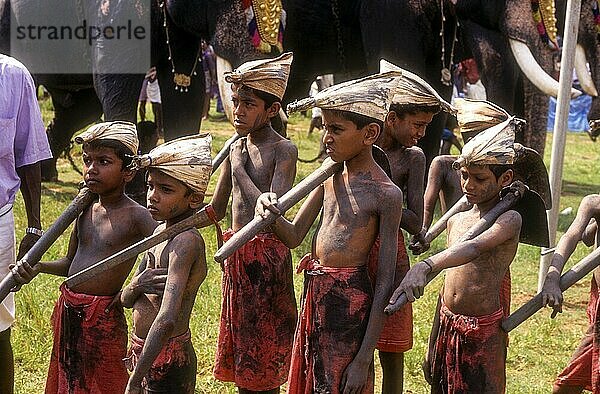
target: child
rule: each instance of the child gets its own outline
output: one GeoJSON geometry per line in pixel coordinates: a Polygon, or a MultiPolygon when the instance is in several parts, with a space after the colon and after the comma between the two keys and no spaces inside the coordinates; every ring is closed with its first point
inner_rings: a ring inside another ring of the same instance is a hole
{"type": "MultiPolygon", "coordinates": [[[[459,213],[451,217],[448,223],[448,249],[414,265],[409,271],[389,302],[393,304],[401,293],[405,293],[410,302],[422,296],[427,274],[448,268],[440,299],[439,328],[434,326],[424,370],[428,381],[432,386],[432,393],[453,392],[472,392],[503,393],[505,389],[505,367],[507,336],[501,328],[500,323],[505,316],[503,287],[505,275],[516,253],[521,226],[521,216],[514,209],[501,214],[490,228],[471,240],[463,242],[457,242],[480,218],[500,201],[500,190],[512,183],[513,173],[511,167],[515,153],[513,149],[515,118],[508,118],[482,132],[466,145],[459,159],[463,191],[473,206],[469,211],[459,213]]],[[[461,110],[460,106],[458,115],[460,123],[461,110]]]]}
{"type": "MultiPolygon", "coordinates": [[[[64,258],[51,262],[41,262],[32,268],[27,264],[20,265],[13,270],[19,283],[27,283],[40,272],[63,276],[70,276],[115,253],[151,234],[157,224],[146,210],[124,194],[125,185],[133,178],[135,171],[126,168],[139,147],[135,126],[127,122],[107,122],[94,125],[74,139],[83,145],[84,179],[87,187],[98,195],[98,199],[80,215],[71,234],[67,254],[64,258]]],[[[71,289],[64,284],[60,287],[61,295],[56,304],[52,317],[54,340],[45,393],[112,393],[125,391],[128,375],[122,360],[126,356],[127,344],[127,324],[121,307],[111,303],[120,290],[134,263],[134,258],[71,289]]]]}
{"type": "MultiPolygon", "coordinates": [[[[598,330],[598,309],[600,297],[598,295],[598,286],[600,278],[600,269],[596,268],[591,281],[590,299],[587,307],[589,322],[589,328],[566,368],[561,372],[554,383],[553,393],[580,393],[584,389],[600,394],[600,387],[598,350],[600,334],[598,330]]],[[[600,219],[600,195],[592,194],[583,198],[575,219],[558,243],[542,290],[542,304],[554,307],[553,318],[557,312],[562,312],[562,306],[563,296],[559,286],[561,274],[565,264],[577,246],[578,241],[583,240],[586,245],[591,246],[595,235],[597,246],[600,242],[600,235],[597,230],[597,224],[600,219]]]]}
{"type": "MultiPolygon", "coordinates": [[[[451,113],[455,111],[432,87],[419,77],[384,60],[380,61],[380,71],[398,71],[402,73],[402,78],[384,122],[383,130],[376,143],[388,154],[393,182],[402,190],[406,201],[406,207],[402,211],[401,228],[416,236],[421,230],[423,213],[423,186],[426,159],[424,153],[416,144],[425,134],[425,130],[435,114],[442,110],[451,113]]],[[[378,342],[377,347],[383,372],[383,393],[403,393],[403,353],[412,348],[412,306],[407,304],[395,314],[385,319],[384,327],[378,342]]],[[[398,248],[394,286],[398,286],[410,267],[402,231],[398,230],[398,248]]],[[[369,259],[369,270],[372,280],[376,278],[379,243],[377,240],[369,259]]]]}
{"type": "MultiPolygon", "coordinates": [[[[207,273],[204,241],[197,229],[189,229],[150,249],[140,265],[137,275],[123,291],[121,297],[122,305],[133,308],[133,329],[130,349],[127,360],[129,368],[133,371],[128,383],[126,393],[154,392],[171,393],[194,393],[197,364],[196,357],[191,341],[189,322],[196,294],[207,273]],[[156,283],[154,288],[143,287],[142,284],[153,286],[147,276],[152,276],[156,283]]],[[[201,207],[212,169],[210,150],[210,137],[192,136],[177,139],[153,149],[150,153],[134,159],[136,169],[148,168],[147,178],[148,190],[147,196],[148,210],[155,220],[163,222],[155,231],[161,231],[188,217],[201,207]]]]}
{"type": "MultiPolygon", "coordinates": [[[[297,314],[293,285],[290,250],[271,232],[267,231],[256,236],[225,261],[222,286],[223,295],[220,328],[214,370],[214,378],[235,383],[241,393],[252,392],[277,392],[287,378],[297,314]]],[[[225,75],[227,81],[232,83],[235,130],[242,137],[232,146],[229,157],[223,164],[212,202],[218,220],[225,216],[229,195],[232,194],[232,228],[223,235],[226,240],[253,219],[256,200],[262,192],[272,191],[281,194],[291,189],[296,173],[297,148],[288,140],[279,135],[271,126],[271,119],[279,113],[292,60],[292,53],[286,53],[277,58],[244,63],[236,70],[225,75]]]]}
{"type": "MultiPolygon", "coordinates": [[[[396,257],[398,232],[402,211],[402,193],[375,162],[372,155],[372,146],[378,137],[394,91],[399,83],[400,72],[388,72],[333,86],[299,103],[297,110],[308,109],[312,106],[321,107],[326,132],[323,139],[328,155],[335,161],[344,163],[343,171],[329,179],[310,194],[292,223],[280,217],[274,228],[279,237],[290,247],[297,247],[307,233],[318,213],[322,211],[321,224],[315,235],[311,254],[304,257],[299,265],[299,270],[305,270],[305,284],[301,319],[297,328],[288,383],[288,393],[333,392],[372,393],[374,389],[373,372],[373,352],[384,322],[383,307],[392,287],[396,257]],[[377,282],[373,291],[367,267],[370,252],[378,236],[382,244],[377,265],[377,282]]],[[[257,204],[257,212],[263,216],[265,208],[276,212],[277,197],[275,192],[262,195],[257,204]]]]}

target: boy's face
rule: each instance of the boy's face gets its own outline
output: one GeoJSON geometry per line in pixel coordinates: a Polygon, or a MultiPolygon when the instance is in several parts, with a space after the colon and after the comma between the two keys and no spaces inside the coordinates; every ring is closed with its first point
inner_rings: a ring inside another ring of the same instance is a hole
{"type": "Polygon", "coordinates": [[[83,151],[84,175],[84,180],[89,189],[96,194],[103,195],[122,187],[133,178],[135,172],[122,168],[123,164],[122,160],[118,157],[113,149],[106,147],[93,147],[95,148],[86,147],[83,151]]]}
{"type": "Polygon", "coordinates": [[[512,170],[506,170],[497,180],[494,174],[487,165],[480,166],[476,165],[472,165],[460,168],[462,190],[470,204],[482,204],[499,198],[499,194],[502,188],[509,185],[513,177],[512,170]]]}
{"type": "Polygon", "coordinates": [[[372,145],[378,136],[378,131],[379,127],[376,123],[372,123],[360,129],[358,129],[355,123],[327,110],[323,110],[322,115],[325,132],[323,138],[323,143],[325,144],[326,152],[334,161],[339,162],[345,161],[351,159],[361,152],[367,146],[372,145]]]}
{"type": "Polygon", "coordinates": [[[415,114],[405,113],[402,118],[395,111],[390,111],[385,121],[385,132],[389,134],[395,141],[406,147],[411,147],[416,145],[419,139],[425,135],[426,128],[432,121],[434,114],[427,112],[419,112],[415,114]]]}
{"type": "Polygon", "coordinates": [[[275,103],[270,107],[265,110],[265,101],[260,98],[250,89],[237,87],[234,85],[232,88],[232,96],[234,120],[234,126],[237,133],[241,136],[245,136],[253,131],[261,128],[271,121],[269,120],[278,113],[279,107],[275,103]],[[277,107],[276,111],[274,107],[277,107]]]}
{"type": "Polygon", "coordinates": [[[160,171],[153,169],[149,169],[147,177],[147,208],[154,220],[161,221],[168,221],[189,213],[193,209],[197,207],[198,193],[190,193],[186,185],[182,182],[160,171]]]}

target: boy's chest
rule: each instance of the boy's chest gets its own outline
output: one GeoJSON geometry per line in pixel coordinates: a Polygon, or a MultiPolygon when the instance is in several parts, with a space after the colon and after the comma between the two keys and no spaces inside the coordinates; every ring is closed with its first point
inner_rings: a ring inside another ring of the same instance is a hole
{"type": "Polygon", "coordinates": [[[105,213],[88,213],[87,220],[80,220],[78,224],[78,237],[80,242],[84,244],[88,243],[93,244],[98,248],[111,247],[130,244],[137,240],[132,238],[138,234],[134,231],[135,227],[132,222],[128,220],[127,215],[109,215],[105,213]]]}
{"type": "Polygon", "coordinates": [[[361,183],[363,182],[331,182],[324,185],[324,194],[323,205],[324,221],[343,224],[349,224],[359,226],[364,226],[377,213],[378,199],[376,185],[361,183]]]}

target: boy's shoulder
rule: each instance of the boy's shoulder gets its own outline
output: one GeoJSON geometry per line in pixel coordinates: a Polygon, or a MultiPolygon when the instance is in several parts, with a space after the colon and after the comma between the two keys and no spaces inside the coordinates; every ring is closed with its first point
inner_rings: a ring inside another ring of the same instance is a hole
{"type": "Polygon", "coordinates": [[[590,194],[585,196],[582,200],[580,205],[580,209],[582,208],[591,210],[595,215],[600,214],[600,194],[590,194]]]}
{"type": "Polygon", "coordinates": [[[191,228],[180,233],[171,238],[167,243],[166,248],[170,251],[175,251],[179,254],[184,255],[182,254],[192,253],[195,257],[202,253],[205,247],[205,242],[202,236],[198,230],[194,228],[191,228]]]}

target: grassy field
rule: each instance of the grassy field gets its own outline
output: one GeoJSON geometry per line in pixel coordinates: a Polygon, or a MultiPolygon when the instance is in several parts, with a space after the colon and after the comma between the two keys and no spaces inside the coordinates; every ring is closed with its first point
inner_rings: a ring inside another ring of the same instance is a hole
{"type": "MultiPolygon", "coordinates": [[[[552,381],[565,365],[586,327],[587,321],[585,310],[588,298],[589,276],[566,293],[564,313],[553,320],[549,320],[549,311],[542,311],[511,333],[507,365],[507,393],[550,393],[552,381]]],[[[50,317],[62,278],[41,275],[17,294],[18,318],[13,330],[13,344],[16,361],[16,393],[43,393],[52,340],[50,317]]],[[[207,244],[207,260],[209,264],[209,273],[198,294],[191,324],[194,345],[198,356],[197,393],[233,393],[233,385],[216,382],[211,376],[217,337],[221,297],[219,268],[212,258],[216,249],[216,240],[213,228],[201,230],[207,244]]],[[[573,207],[572,214],[560,217],[559,234],[564,232],[573,219],[580,201],[585,194],[597,193],[600,182],[600,143],[593,144],[585,134],[569,134],[567,140],[561,209],[573,207]]],[[[414,348],[406,354],[405,379],[405,392],[418,393],[428,392],[428,387],[422,376],[420,366],[425,350],[437,293],[441,284],[439,277],[427,289],[424,297],[414,303],[414,348]]],[[[80,177],[66,159],[59,159],[59,182],[43,183],[42,212],[43,225],[46,229],[74,197],[80,177]]],[[[513,289],[512,308],[515,309],[536,293],[539,248],[521,244],[516,259],[512,266],[513,289]]],[[[298,146],[301,158],[314,157],[318,149],[318,135],[306,136],[310,118],[294,116],[290,118],[289,135],[298,146]]],[[[201,130],[213,134],[213,150],[215,154],[233,131],[228,122],[204,121],[201,130]]],[[[45,255],[45,261],[65,255],[68,237],[64,234],[45,255]]],[[[19,195],[15,210],[18,238],[22,237],[26,226],[25,212],[19,195]]],[[[298,163],[297,182],[314,170],[318,165],[298,163]]],[[[292,253],[295,264],[309,249],[307,240],[292,253]]],[[[43,100],[42,105],[45,122],[52,118],[52,109],[49,100],[43,100]]],[[[590,251],[580,245],[568,265],[578,261],[590,251]]],[[[445,247],[441,236],[433,245],[430,254],[445,247]]],[[[72,152],[75,162],[81,168],[80,152],[76,147],[72,152]]],[[[295,277],[296,293],[300,295],[301,275],[295,277]]],[[[211,181],[209,192],[214,188],[216,176],[211,181]]],[[[546,152],[550,151],[551,138],[548,139],[546,152]]]]}

